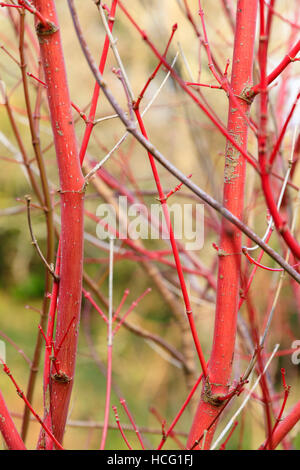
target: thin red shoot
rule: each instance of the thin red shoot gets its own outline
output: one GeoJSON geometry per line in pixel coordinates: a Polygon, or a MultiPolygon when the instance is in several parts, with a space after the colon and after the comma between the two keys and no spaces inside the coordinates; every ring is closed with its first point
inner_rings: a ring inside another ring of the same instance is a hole
{"type": "Polygon", "coordinates": [[[282,417],[287,401],[290,391],[291,387],[286,384],[285,375],[286,372],[284,368],[281,368],[282,381],[284,390],[284,397],[282,405],[277,418],[276,417],[276,422],[272,430],[271,436],[267,440],[265,444],[260,449],[266,450],[269,446],[270,450],[272,450],[272,436],[274,435],[275,431],[277,428],[282,419],[282,417]]]}
{"type": "MultiPolygon", "coordinates": [[[[271,268],[261,264],[252,258],[249,254],[246,247],[243,247],[242,251],[250,262],[250,263],[254,264],[259,267],[268,271],[275,272],[281,272],[284,270],[281,268],[271,268]]],[[[298,263],[294,265],[292,266],[295,267],[299,265],[299,263],[298,263]]]]}
{"type": "Polygon", "coordinates": [[[12,375],[12,374],[6,363],[0,358],[1,364],[2,362],[4,372],[6,373],[14,385],[16,389],[17,393],[22,399],[33,415],[41,425],[45,431],[53,441],[59,450],[64,450],[64,449],[52,433],[48,428],[43,422],[39,415],[35,412],[30,403],[27,399],[23,392],[12,375]]]}
{"type": "Polygon", "coordinates": [[[112,319],[112,322],[114,322],[119,314],[121,310],[123,305],[127,298],[130,292],[129,289],[126,289],[124,292],[123,296],[120,303],[115,312],[112,319]]]}
{"type": "MultiPolygon", "coordinates": [[[[155,417],[161,425],[162,429],[162,440],[166,441],[165,440],[167,439],[166,428],[166,420],[162,418],[162,417],[156,409],[157,408],[152,407],[151,406],[150,411],[155,417]]],[[[185,447],[177,437],[175,433],[172,430],[169,434],[170,436],[178,446],[180,448],[184,450],[185,450],[185,447]]]]}
{"type": "Polygon", "coordinates": [[[246,248],[243,248],[242,251],[251,264],[254,264],[259,267],[268,271],[276,272],[280,272],[284,270],[281,268],[270,268],[259,263],[252,258],[249,254],[246,248]]]}
{"type": "MultiPolygon", "coordinates": [[[[181,189],[181,188],[183,184],[182,182],[180,183],[172,190],[168,193],[167,194],[165,198],[166,200],[172,195],[181,189]]],[[[190,174],[189,173],[188,178],[191,178],[192,176],[192,174],[190,174]]]]}
{"type": "MultiPolygon", "coordinates": [[[[71,100],[71,105],[78,113],[86,123],[89,123],[89,120],[85,113],[74,103],[71,100]]],[[[46,83],[45,82],[41,80],[33,74],[29,72],[27,72],[27,75],[35,80],[46,88],[48,88],[46,83]]]]}
{"type": "Polygon", "coordinates": [[[17,5],[8,4],[1,2],[0,3],[0,7],[11,7],[20,9],[24,7],[17,5]]]}
{"type": "Polygon", "coordinates": [[[234,423],[231,430],[226,439],[221,445],[219,450],[226,450],[226,446],[232,435],[236,428],[238,424],[238,421],[234,421],[236,422],[234,423]]]}
{"type": "Polygon", "coordinates": [[[177,414],[167,431],[163,437],[157,449],[157,450],[161,450],[168,437],[172,432],[175,426],[179,420],[187,406],[195,392],[199,385],[203,377],[203,373],[202,372],[192,389],[189,393],[188,396],[177,414]]]}
{"type": "Polygon", "coordinates": [[[108,320],[106,316],[99,306],[96,303],[93,299],[90,293],[88,292],[84,289],[82,289],[82,291],[84,295],[85,299],[86,297],[94,307],[96,310],[100,315],[105,322],[108,323],[108,320]]]}
{"type": "MultiPolygon", "coordinates": [[[[266,77],[267,85],[268,85],[274,81],[290,63],[295,61],[296,59],[297,61],[296,56],[298,53],[300,49],[300,40],[298,40],[298,41],[273,71],[266,77]]],[[[259,83],[251,88],[251,91],[249,92],[249,96],[254,96],[259,93],[261,92],[262,87],[262,83],[259,83]]]]}
{"type": "Polygon", "coordinates": [[[222,87],[222,86],[213,85],[209,84],[200,83],[190,82],[185,82],[187,86],[193,86],[202,87],[206,87],[214,89],[220,89],[221,91],[222,87]]]}
{"type": "Polygon", "coordinates": [[[117,326],[115,328],[113,331],[113,336],[116,334],[124,322],[125,320],[132,311],[147,294],[152,290],[151,288],[147,288],[143,294],[142,294],[133,302],[132,303],[130,307],[124,315],[117,326]]]}
{"type": "Polygon", "coordinates": [[[46,347],[51,347],[51,344],[49,344],[48,340],[41,326],[42,325],[38,325],[38,327],[45,341],[46,345],[46,347]]]}
{"type": "Polygon", "coordinates": [[[64,341],[65,341],[66,337],[68,334],[74,321],[75,321],[75,316],[73,316],[63,336],[58,346],[57,347],[54,351],[54,352],[56,356],[59,352],[62,346],[64,341]]]}
{"type": "Polygon", "coordinates": [[[126,402],[124,398],[123,398],[119,400],[124,409],[136,433],[138,439],[140,443],[143,450],[145,450],[145,447],[141,436],[137,426],[127,406],[126,402]]]}
{"type": "Polygon", "coordinates": [[[279,136],[275,144],[272,152],[269,159],[269,163],[270,167],[272,166],[277,154],[284,136],[285,136],[287,127],[292,117],[300,97],[300,92],[299,92],[293,104],[284,124],[281,131],[279,136]]]}
{"type": "MultiPolygon", "coordinates": [[[[149,85],[153,79],[154,79],[158,72],[163,62],[161,61],[160,61],[154,71],[150,76],[148,79],[137,100],[134,104],[134,108],[138,110],[141,101],[149,85]]],[[[164,52],[162,57],[165,58],[172,40],[176,30],[177,30],[177,24],[174,24],[172,28],[172,32],[164,52]]]]}
{"type": "Polygon", "coordinates": [[[44,27],[49,28],[50,24],[50,22],[44,18],[44,16],[34,7],[24,0],[18,0],[19,6],[20,4],[22,8],[24,8],[31,13],[36,16],[38,20],[42,23],[44,27]]]}
{"type": "Polygon", "coordinates": [[[132,450],[132,448],[127,439],[122,428],[118,414],[117,409],[117,407],[113,405],[112,408],[114,412],[117,425],[119,429],[123,439],[127,446],[129,450],[132,450]]]}

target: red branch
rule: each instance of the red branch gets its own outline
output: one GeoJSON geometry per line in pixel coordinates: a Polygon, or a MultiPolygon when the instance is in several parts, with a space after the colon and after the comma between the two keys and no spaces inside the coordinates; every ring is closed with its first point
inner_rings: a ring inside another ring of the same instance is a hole
{"type": "Polygon", "coordinates": [[[75,316],[75,320],[72,325],[72,333],[67,335],[60,351],[60,368],[63,373],[57,374],[54,368],[50,386],[51,394],[51,408],[53,431],[58,441],[62,442],[73,382],[75,369],[81,294],[83,247],[83,205],[84,195],[82,189],[85,182],[81,171],[72,115],[71,106],[57,16],[54,1],[35,0],[35,5],[42,16],[46,18],[51,18],[51,29],[46,29],[42,23],[37,22],[36,27],[40,43],[41,57],[47,89],[48,100],[60,179],[61,213],[61,225],[60,248],[61,263],[59,289],[59,298],[55,344],[59,345],[66,332],[73,316],[75,316]]]}
{"type": "Polygon", "coordinates": [[[232,428],[225,441],[221,444],[220,449],[221,450],[226,450],[226,446],[232,435],[236,428],[238,424],[238,421],[236,421],[232,427],[232,428]]]}
{"type": "Polygon", "coordinates": [[[0,390],[0,430],[7,446],[9,450],[27,450],[18,432],[12,419],[1,392],[0,390]]]}
{"type": "MultiPolygon", "coordinates": [[[[271,84],[282,72],[291,62],[295,61],[295,58],[300,49],[300,39],[287,54],[274,70],[266,77],[267,83],[267,85],[271,84]]],[[[262,83],[260,83],[254,86],[253,86],[249,92],[249,97],[254,96],[260,92],[262,87],[262,83]]]]}
{"type": "Polygon", "coordinates": [[[55,437],[32,407],[28,400],[19,386],[13,376],[8,366],[1,359],[1,361],[3,365],[3,369],[14,385],[19,396],[25,403],[28,408],[33,415],[41,425],[50,438],[52,439],[56,446],[59,450],[64,450],[60,443],[59,443],[55,437]]]}
{"type": "Polygon", "coordinates": [[[127,406],[126,402],[124,398],[123,398],[119,400],[124,409],[136,433],[138,439],[140,443],[143,450],[145,450],[144,444],[141,436],[137,426],[127,406]]]}
{"type": "Polygon", "coordinates": [[[113,405],[112,408],[114,412],[116,421],[117,424],[123,439],[127,446],[129,450],[132,450],[132,448],[127,439],[122,428],[118,414],[116,406],[113,405]]]}
{"type": "MultiPolygon", "coordinates": [[[[221,232],[220,247],[217,296],[215,324],[213,346],[209,364],[209,378],[211,385],[211,393],[225,396],[228,392],[228,383],[230,379],[235,342],[240,283],[241,243],[241,232],[223,219],[221,232]]],[[[239,0],[237,4],[237,16],[234,49],[232,62],[233,66],[231,87],[235,94],[239,95],[246,85],[251,83],[257,9],[257,1],[239,0]]],[[[224,206],[241,219],[243,210],[245,175],[245,160],[235,149],[230,142],[227,141],[223,201],[224,206]]],[[[187,448],[191,448],[199,438],[205,430],[209,429],[206,435],[204,448],[209,448],[213,437],[220,409],[207,399],[202,396],[192,426],[188,440],[187,448]]],[[[227,131],[243,148],[243,154],[247,149],[247,124],[232,107],[229,101],[228,127],[227,131]]],[[[245,113],[249,107],[248,103],[240,101],[245,113]]]]}
{"type": "MultiPolygon", "coordinates": [[[[289,413],[278,425],[275,431],[272,436],[272,449],[276,449],[276,448],[284,438],[293,428],[298,422],[300,419],[300,400],[292,409],[289,413]]],[[[264,442],[260,448],[260,449],[264,448],[266,444],[264,442]]]]}

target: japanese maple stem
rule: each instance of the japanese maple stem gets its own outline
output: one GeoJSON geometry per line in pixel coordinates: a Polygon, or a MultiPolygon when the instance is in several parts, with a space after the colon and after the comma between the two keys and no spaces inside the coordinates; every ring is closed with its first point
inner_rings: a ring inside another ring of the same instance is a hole
{"type": "MultiPolygon", "coordinates": [[[[183,298],[190,328],[201,366],[204,376],[207,377],[207,368],[206,363],[199,339],[197,332],[193,313],[184,277],[180,259],[177,245],[175,239],[173,229],[171,224],[170,217],[166,200],[161,184],[155,161],[153,155],[148,151],[148,156],[158,192],[164,216],[169,233],[170,242],[172,249],[183,298]]],[[[147,134],[139,109],[135,109],[134,111],[143,136],[148,139],[147,134]]]]}
{"type": "Polygon", "coordinates": [[[188,396],[179,411],[176,416],[173,420],[165,435],[162,439],[157,449],[157,450],[161,450],[168,437],[172,432],[175,426],[182,415],[187,406],[190,402],[192,397],[197,389],[203,377],[203,373],[201,373],[201,374],[197,380],[191,391],[189,392],[188,396]]]}
{"type": "MultiPolygon", "coordinates": [[[[47,334],[46,336],[47,342],[45,350],[44,369],[43,376],[44,382],[43,386],[44,410],[44,422],[48,428],[52,431],[52,426],[51,411],[49,406],[50,400],[50,390],[51,368],[51,363],[52,345],[54,328],[55,318],[59,288],[59,282],[53,282],[50,305],[48,317],[47,334]]],[[[53,446],[53,441],[41,428],[40,436],[38,442],[37,448],[42,449],[52,450],[53,446]]],[[[59,242],[57,253],[57,259],[55,272],[58,277],[60,273],[60,244],[59,242]]]]}
{"type": "MultiPolygon", "coordinates": [[[[267,85],[271,84],[283,71],[294,59],[298,53],[300,49],[300,40],[298,40],[296,44],[293,46],[289,52],[278,65],[267,77],[267,85]]],[[[251,95],[254,96],[261,91],[261,88],[262,84],[260,83],[252,87],[251,91],[251,95]]]]}
{"type": "MultiPolygon", "coordinates": [[[[274,432],[272,436],[272,449],[275,449],[285,437],[292,429],[296,425],[300,419],[300,400],[296,404],[284,419],[279,423],[274,432]]],[[[265,442],[260,448],[264,448],[266,444],[265,442]]]]}
{"type": "Polygon", "coordinates": [[[52,367],[52,375],[50,383],[50,403],[52,419],[53,432],[58,441],[62,441],[66,422],[74,375],[75,368],[81,298],[83,247],[83,209],[84,195],[82,191],[84,180],[81,170],[72,115],[71,106],[58,22],[54,0],[45,1],[36,0],[35,5],[42,16],[51,22],[48,29],[37,21],[36,28],[40,44],[41,56],[47,88],[48,101],[59,172],[61,205],[61,228],[60,243],[61,257],[58,307],[55,346],[59,345],[73,317],[75,320],[64,340],[58,355],[60,370],[59,375],[52,367]]]}
{"type": "MultiPolygon", "coordinates": [[[[43,196],[43,200],[47,230],[47,252],[46,257],[48,265],[53,262],[54,252],[54,236],[53,213],[51,202],[50,191],[44,162],[40,144],[40,140],[36,131],[34,121],[30,100],[30,96],[26,69],[27,67],[26,62],[24,41],[25,39],[25,12],[20,13],[20,38],[19,43],[20,59],[20,63],[24,93],[26,107],[33,148],[39,170],[43,196]]],[[[43,341],[40,333],[38,333],[28,383],[26,396],[29,402],[32,403],[37,375],[42,349],[43,341]]],[[[47,294],[51,288],[51,276],[48,269],[45,270],[45,291],[41,318],[40,322],[43,329],[46,327],[47,317],[47,313],[49,305],[49,301],[47,294]]],[[[30,413],[29,407],[25,406],[21,434],[22,437],[25,441],[28,430],[30,413]]]]}
{"type": "MultiPolygon", "coordinates": [[[[94,122],[97,106],[100,90],[100,86],[96,81],[95,85],[92,99],[92,103],[89,115],[89,121],[86,127],[81,146],[80,153],[80,160],[82,164],[86,152],[92,131],[94,126],[94,122]]],[[[109,47],[109,39],[107,35],[106,35],[102,53],[99,66],[99,70],[101,74],[103,74],[107,58],[109,47]]],[[[116,12],[117,0],[113,0],[111,6],[108,24],[111,32],[113,28],[115,12],[116,12]]]]}
{"type": "MultiPolygon", "coordinates": [[[[219,256],[217,296],[214,335],[212,351],[209,362],[208,375],[213,394],[227,394],[230,380],[235,342],[240,283],[240,273],[241,231],[223,219],[221,232],[220,247],[225,256],[219,256]]],[[[257,10],[257,1],[238,0],[237,11],[231,86],[235,95],[240,95],[243,89],[252,82],[253,53],[254,47],[257,10]]],[[[223,206],[241,220],[243,209],[246,161],[236,150],[231,143],[227,141],[224,180],[223,206]]],[[[189,435],[187,446],[189,449],[209,427],[221,410],[210,402],[203,393],[189,435]]],[[[247,146],[247,124],[242,116],[233,107],[229,97],[228,132],[246,152],[247,146]]],[[[216,422],[209,430],[206,435],[204,448],[209,448],[216,426],[216,422]]],[[[250,105],[246,102],[241,100],[240,105],[246,114],[250,105]]]]}
{"type": "MultiPolygon", "coordinates": [[[[94,121],[99,95],[100,87],[96,81],[93,94],[91,107],[86,128],[79,153],[80,165],[83,162],[94,125],[94,121]]],[[[45,413],[44,419],[48,427],[52,429],[51,410],[47,408],[47,402],[49,402],[50,392],[50,382],[51,362],[50,358],[51,352],[51,348],[46,348],[44,374],[44,391],[45,413]]],[[[52,341],[54,328],[54,324],[58,292],[58,283],[54,283],[52,291],[48,325],[47,338],[49,343],[52,341]]],[[[109,45],[109,40],[106,35],[105,41],[100,60],[99,71],[103,73],[107,58],[109,45]]],[[[41,430],[38,446],[39,448],[43,447],[47,449],[52,448],[54,442],[41,430]]],[[[114,17],[117,4],[117,0],[112,0],[112,7],[111,7],[109,24],[111,31],[114,24],[114,17]]],[[[60,244],[59,242],[57,257],[56,274],[60,275],[60,244]]]]}
{"type": "Polygon", "coordinates": [[[0,431],[7,446],[9,450],[27,450],[18,432],[12,419],[1,392],[0,390],[0,431]]]}

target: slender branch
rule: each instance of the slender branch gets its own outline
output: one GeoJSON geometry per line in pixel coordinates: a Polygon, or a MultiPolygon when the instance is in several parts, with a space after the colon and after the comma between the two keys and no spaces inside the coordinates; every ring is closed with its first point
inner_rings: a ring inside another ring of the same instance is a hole
{"type": "Polygon", "coordinates": [[[61,223],[60,250],[61,262],[57,319],[55,341],[55,346],[59,345],[71,320],[75,315],[75,320],[72,325],[72,331],[66,338],[60,352],[61,373],[57,374],[53,364],[53,373],[51,377],[51,387],[50,402],[53,428],[57,441],[62,442],[74,378],[76,358],[81,297],[83,246],[83,213],[84,193],[82,189],[84,182],[81,170],[76,138],[71,108],[71,103],[68,86],[58,21],[54,0],[46,1],[35,0],[35,6],[42,16],[51,19],[51,29],[45,29],[41,23],[36,23],[36,32],[40,40],[41,56],[47,90],[47,94],[59,173],[61,206],[61,223]]]}
{"type": "MultiPolygon", "coordinates": [[[[283,71],[291,62],[295,61],[297,55],[300,49],[300,40],[299,40],[286,55],[274,70],[266,77],[267,85],[270,85],[283,71]]],[[[251,89],[248,93],[249,98],[253,98],[256,94],[260,93],[262,87],[262,83],[259,83],[251,88],[251,89]]]]}
{"type": "Polygon", "coordinates": [[[55,273],[53,266],[49,265],[42,252],[34,235],[32,226],[30,209],[31,197],[27,195],[25,197],[27,204],[27,214],[28,224],[32,242],[39,256],[48,270],[55,280],[57,283],[59,280],[59,278],[55,273]]]}

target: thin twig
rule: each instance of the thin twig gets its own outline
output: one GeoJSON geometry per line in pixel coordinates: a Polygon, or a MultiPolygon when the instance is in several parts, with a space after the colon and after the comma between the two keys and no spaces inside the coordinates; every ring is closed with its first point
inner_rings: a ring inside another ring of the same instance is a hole
{"type": "Polygon", "coordinates": [[[30,232],[32,243],[32,245],[34,245],[39,256],[56,282],[58,282],[59,278],[55,273],[54,267],[51,265],[49,265],[42,252],[34,235],[32,227],[30,209],[31,197],[27,194],[25,197],[27,204],[27,214],[28,224],[30,232]]]}
{"type": "Polygon", "coordinates": [[[106,33],[109,39],[111,48],[115,57],[122,74],[128,92],[130,97],[131,101],[134,102],[134,95],[130,85],[130,83],[124,67],[120,56],[117,48],[116,43],[117,42],[114,38],[111,32],[104,12],[102,2],[100,1],[97,6],[100,13],[101,19],[103,23],[106,33]]]}

